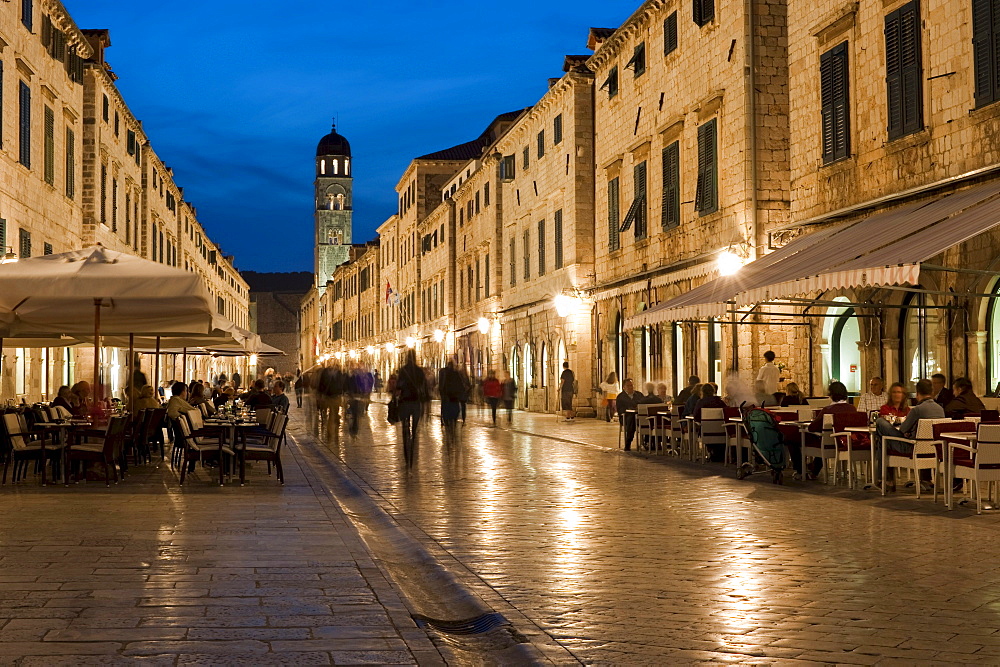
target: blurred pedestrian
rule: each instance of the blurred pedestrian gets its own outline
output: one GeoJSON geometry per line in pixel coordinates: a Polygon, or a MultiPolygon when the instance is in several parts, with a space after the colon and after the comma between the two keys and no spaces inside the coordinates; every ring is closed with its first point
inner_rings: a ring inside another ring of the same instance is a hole
{"type": "Polygon", "coordinates": [[[517,385],[514,379],[511,375],[507,374],[502,384],[502,397],[505,409],[507,413],[507,423],[512,424],[512,413],[517,393],[517,385]]]}
{"type": "Polygon", "coordinates": [[[572,423],[575,419],[575,413],[573,409],[573,401],[576,390],[576,382],[575,375],[571,369],[568,361],[564,361],[562,366],[563,370],[560,377],[560,388],[561,408],[564,413],[566,422],[572,423]]]}
{"type": "Polygon", "coordinates": [[[399,404],[399,414],[402,425],[402,430],[404,449],[411,449],[415,441],[418,426],[424,403],[429,400],[430,393],[424,369],[417,365],[414,350],[407,350],[405,362],[396,375],[395,394],[399,404]]]}
{"type": "Polygon", "coordinates": [[[483,394],[490,407],[493,425],[495,428],[497,419],[497,411],[500,401],[504,394],[503,386],[497,378],[494,371],[490,369],[486,378],[483,383],[483,394]]]}

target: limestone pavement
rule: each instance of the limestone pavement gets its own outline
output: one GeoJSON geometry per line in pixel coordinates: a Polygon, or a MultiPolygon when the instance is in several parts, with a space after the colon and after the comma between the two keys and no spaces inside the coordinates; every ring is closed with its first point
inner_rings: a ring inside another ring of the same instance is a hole
{"type": "Polygon", "coordinates": [[[355,531],[308,466],[303,466],[294,441],[284,452],[286,484],[282,487],[257,464],[246,487],[217,485],[211,470],[199,470],[181,489],[170,466],[139,466],[124,482],[107,490],[102,483],[41,487],[31,480],[3,488],[5,511],[0,519],[0,664],[24,665],[149,663],[160,665],[214,664],[441,664],[441,657],[423,631],[417,628],[394,588],[384,576],[355,531]]]}
{"type": "Polygon", "coordinates": [[[903,493],[887,498],[804,481],[773,487],[765,475],[738,482],[730,469],[618,452],[615,427],[592,419],[565,425],[552,416],[515,412],[513,425],[493,428],[476,408],[454,438],[444,439],[435,418],[427,421],[412,468],[405,465],[394,428],[385,424],[383,407],[374,404],[356,439],[342,438],[329,446],[379,501],[434,548],[460,562],[503,600],[585,664],[830,662],[859,664],[992,663],[1000,661],[997,609],[1000,602],[1000,569],[993,555],[1000,544],[997,515],[978,516],[963,507],[949,513],[941,503],[903,493]]]}

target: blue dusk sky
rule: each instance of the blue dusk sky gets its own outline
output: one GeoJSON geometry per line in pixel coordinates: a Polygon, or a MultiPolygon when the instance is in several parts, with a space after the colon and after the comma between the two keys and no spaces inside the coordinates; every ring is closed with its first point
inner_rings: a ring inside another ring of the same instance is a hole
{"type": "Polygon", "coordinates": [[[124,2],[120,0],[63,0],[80,28],[109,28],[112,44],[106,56],[128,105],[143,124],[156,152],[169,165],[210,236],[246,271],[313,271],[313,180],[316,143],[329,131],[332,117],[338,117],[338,129],[351,143],[354,162],[354,241],[373,239],[376,227],[396,210],[395,184],[411,158],[476,138],[496,114],[532,105],[545,93],[548,77],[560,76],[564,54],[585,54],[588,27],[616,27],[636,9],[640,0],[561,2],[513,0],[503,3],[463,2],[366,2],[187,0],[164,2],[124,2]]]}

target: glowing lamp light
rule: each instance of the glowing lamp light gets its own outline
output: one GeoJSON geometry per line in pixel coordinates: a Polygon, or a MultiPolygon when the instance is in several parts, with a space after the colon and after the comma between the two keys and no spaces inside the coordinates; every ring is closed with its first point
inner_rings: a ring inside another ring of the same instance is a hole
{"type": "Polygon", "coordinates": [[[350,350],[349,355],[351,359],[357,359],[359,356],[359,351],[354,349],[350,350]]]}
{"type": "Polygon", "coordinates": [[[411,349],[415,347],[416,343],[416,339],[412,336],[407,336],[405,339],[405,343],[406,347],[411,349]]]}
{"type": "Polygon", "coordinates": [[[445,336],[445,332],[440,329],[436,329],[433,333],[433,340],[438,343],[442,342],[445,336]]]}
{"type": "Polygon", "coordinates": [[[365,351],[367,354],[372,355],[375,353],[375,347],[371,345],[367,345],[369,346],[366,346],[365,351]]]}
{"type": "Polygon", "coordinates": [[[334,354],[335,358],[339,361],[343,359],[344,355],[343,351],[339,351],[334,354]]]}
{"type": "Polygon", "coordinates": [[[386,352],[390,353],[394,351],[395,347],[395,346],[392,342],[388,342],[384,345],[386,352]]]}
{"type": "Polygon", "coordinates": [[[743,267],[743,261],[741,257],[729,250],[721,252],[716,261],[718,270],[721,276],[729,276],[738,272],[743,267]]]}
{"type": "Polygon", "coordinates": [[[579,305],[579,300],[577,297],[564,294],[559,294],[554,298],[554,303],[558,316],[565,317],[575,312],[579,305]]]}
{"type": "Polygon", "coordinates": [[[490,327],[490,323],[488,319],[484,317],[480,317],[477,322],[478,328],[479,333],[484,334],[488,334],[490,327]]]}
{"type": "Polygon", "coordinates": [[[256,354],[251,354],[249,358],[249,363],[252,365],[256,365],[258,360],[258,358],[256,354]]]}

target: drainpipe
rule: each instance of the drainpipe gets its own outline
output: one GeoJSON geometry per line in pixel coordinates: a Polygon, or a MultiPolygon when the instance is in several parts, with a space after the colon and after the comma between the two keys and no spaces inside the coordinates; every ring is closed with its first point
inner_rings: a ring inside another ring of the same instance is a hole
{"type": "Polygon", "coordinates": [[[759,251],[763,246],[758,220],[758,162],[756,120],[757,111],[755,70],[756,60],[754,37],[755,20],[754,9],[754,0],[745,0],[744,14],[745,18],[745,56],[746,60],[744,68],[745,98],[745,110],[747,122],[748,161],[747,165],[750,190],[750,240],[752,247],[749,259],[752,261],[758,258],[759,251]]]}

